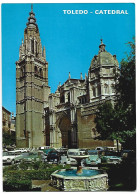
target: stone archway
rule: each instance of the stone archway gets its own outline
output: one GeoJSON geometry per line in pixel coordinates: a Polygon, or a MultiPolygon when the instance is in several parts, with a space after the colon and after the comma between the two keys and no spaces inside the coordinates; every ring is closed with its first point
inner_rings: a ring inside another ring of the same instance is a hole
{"type": "Polygon", "coordinates": [[[57,118],[56,125],[57,127],[61,133],[61,137],[62,145],[63,147],[67,147],[70,148],[71,146],[71,121],[68,113],[64,112],[62,112],[62,113],[58,115],[58,120],[57,118]]]}
{"type": "Polygon", "coordinates": [[[62,137],[61,135],[62,139],[62,146],[65,147],[70,147],[71,145],[71,134],[70,129],[71,131],[70,127],[71,123],[69,119],[67,118],[69,117],[64,117],[60,120],[59,127],[59,128],[61,132],[62,137]]]}

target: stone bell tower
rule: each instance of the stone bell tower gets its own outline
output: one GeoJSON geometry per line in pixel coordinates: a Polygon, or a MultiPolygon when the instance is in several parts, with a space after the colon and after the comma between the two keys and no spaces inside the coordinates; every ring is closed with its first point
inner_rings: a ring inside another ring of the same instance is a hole
{"type": "Polygon", "coordinates": [[[36,23],[35,15],[33,11],[33,6],[31,6],[31,11],[29,15],[27,26],[24,31],[24,41],[22,41],[19,51],[19,59],[16,63],[16,139],[17,147],[37,147],[46,145],[46,138],[44,128],[45,130],[44,121],[44,109],[48,103],[48,96],[50,92],[50,88],[48,85],[48,62],[46,61],[45,46],[42,50],[42,46],[38,26],[36,23]]]}

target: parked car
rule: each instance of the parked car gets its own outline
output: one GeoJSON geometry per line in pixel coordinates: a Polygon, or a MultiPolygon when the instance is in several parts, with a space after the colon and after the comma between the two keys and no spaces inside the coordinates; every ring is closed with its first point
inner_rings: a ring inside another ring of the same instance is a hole
{"type": "Polygon", "coordinates": [[[115,147],[106,147],[106,150],[111,151],[112,151],[116,152],[117,150],[117,148],[115,147]]]}
{"type": "Polygon", "coordinates": [[[3,164],[13,164],[20,161],[18,158],[21,154],[21,152],[17,151],[9,151],[7,152],[3,152],[3,158],[2,156],[3,162],[3,164]]]}
{"type": "Polygon", "coordinates": [[[115,156],[102,156],[101,161],[104,162],[111,164],[117,164],[121,163],[122,160],[121,157],[115,156]]]}
{"type": "Polygon", "coordinates": [[[62,148],[57,149],[57,151],[58,151],[60,155],[65,155],[66,157],[67,153],[67,150],[69,149],[65,148],[62,147],[62,148]]]}
{"type": "Polygon", "coordinates": [[[89,158],[86,158],[85,161],[85,165],[88,166],[96,165],[100,163],[101,163],[101,159],[99,153],[98,152],[100,151],[96,150],[88,150],[88,152],[89,158]]]}
{"type": "Polygon", "coordinates": [[[47,161],[49,162],[58,163],[60,159],[59,151],[58,153],[56,150],[53,150],[49,152],[47,156],[47,161]]]}
{"type": "Polygon", "coordinates": [[[96,147],[95,150],[102,151],[105,149],[102,147],[96,147]]]}
{"type": "Polygon", "coordinates": [[[49,152],[54,151],[56,150],[54,148],[50,148],[48,149],[43,149],[42,151],[46,154],[48,155],[49,152]]]}
{"type": "Polygon", "coordinates": [[[37,148],[40,150],[50,149],[50,146],[43,146],[41,147],[37,148]]]}
{"type": "Polygon", "coordinates": [[[68,149],[67,154],[68,158],[70,158],[72,156],[80,155],[80,153],[79,149],[68,149]]]}
{"type": "Polygon", "coordinates": [[[88,153],[88,149],[86,148],[80,148],[79,151],[80,151],[80,155],[87,155],[88,153]]]}
{"type": "Polygon", "coordinates": [[[27,153],[23,153],[16,159],[22,161],[29,163],[36,161],[42,160],[42,156],[39,154],[37,153],[39,152],[25,152],[27,153]]]}

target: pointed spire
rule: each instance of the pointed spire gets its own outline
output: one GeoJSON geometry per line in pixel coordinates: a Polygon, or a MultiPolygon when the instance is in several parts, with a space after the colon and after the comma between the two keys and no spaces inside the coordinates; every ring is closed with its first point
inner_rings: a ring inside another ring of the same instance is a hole
{"type": "Polygon", "coordinates": [[[31,4],[31,12],[33,12],[33,4],[31,4]]]}
{"type": "Polygon", "coordinates": [[[43,48],[43,53],[42,54],[45,59],[46,59],[46,54],[45,45],[43,48]]]}
{"type": "Polygon", "coordinates": [[[71,76],[69,71],[69,79],[71,79],[71,76]]]}
{"type": "Polygon", "coordinates": [[[35,15],[33,11],[33,4],[31,4],[31,12],[28,14],[30,15],[28,19],[28,23],[27,24],[26,23],[27,27],[32,28],[36,28],[38,31],[38,25],[37,27],[35,15]]]}
{"type": "Polygon", "coordinates": [[[83,79],[82,73],[81,72],[81,76],[80,77],[82,81],[83,79]]]}
{"type": "Polygon", "coordinates": [[[87,80],[87,74],[85,72],[85,83],[87,80]]]}

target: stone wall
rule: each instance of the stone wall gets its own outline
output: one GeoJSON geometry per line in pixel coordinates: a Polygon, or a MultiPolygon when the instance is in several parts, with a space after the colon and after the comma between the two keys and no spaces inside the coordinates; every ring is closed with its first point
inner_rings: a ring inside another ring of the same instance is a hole
{"type": "Polygon", "coordinates": [[[95,149],[98,146],[104,147],[107,146],[112,146],[114,145],[113,141],[107,141],[109,140],[103,141],[99,140],[95,140],[95,137],[99,136],[96,130],[96,125],[94,121],[95,117],[95,114],[83,115],[81,114],[82,112],[81,108],[78,108],[77,111],[77,130],[78,136],[77,141],[79,149],[80,148],[91,148],[95,149]]]}

